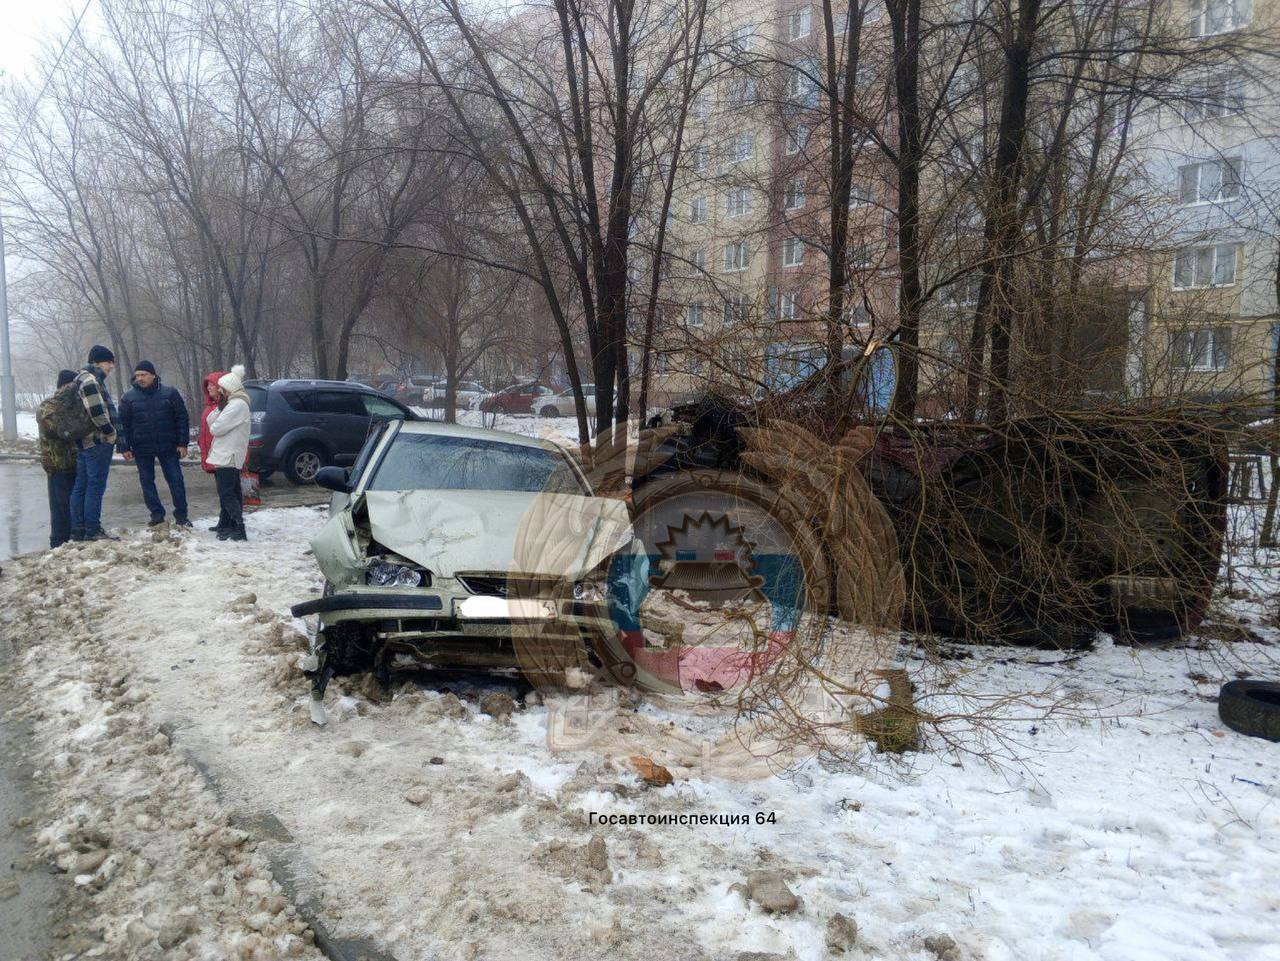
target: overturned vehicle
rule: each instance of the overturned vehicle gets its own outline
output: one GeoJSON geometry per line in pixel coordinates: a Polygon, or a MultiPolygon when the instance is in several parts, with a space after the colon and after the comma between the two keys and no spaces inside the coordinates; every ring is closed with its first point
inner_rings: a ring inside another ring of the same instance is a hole
{"type": "Polygon", "coordinates": [[[313,675],[312,718],[323,724],[323,692],[332,676],[367,670],[384,679],[396,667],[520,668],[519,640],[579,647],[582,639],[608,622],[604,581],[610,559],[630,541],[630,517],[623,501],[595,496],[579,466],[555,444],[510,434],[429,422],[393,421],[370,438],[351,469],[324,468],[316,482],[333,491],[329,520],[312,544],[326,583],[321,597],[293,606],[294,616],[319,616],[313,675]]]}
{"type": "Polygon", "coordinates": [[[1136,644],[1178,640],[1202,621],[1216,583],[1226,531],[1228,464],[1226,450],[1208,419],[1183,410],[1098,407],[1014,419],[998,426],[942,420],[895,424],[886,415],[892,379],[892,351],[883,347],[873,354],[850,356],[814,372],[790,388],[753,402],[711,395],[678,406],[651,422],[679,425],[658,471],[721,470],[759,476],[743,438],[759,428],[811,433],[830,445],[861,438],[860,475],[891,517],[906,581],[905,629],[973,640],[1069,647],[1087,646],[1099,631],[1136,644]]]}

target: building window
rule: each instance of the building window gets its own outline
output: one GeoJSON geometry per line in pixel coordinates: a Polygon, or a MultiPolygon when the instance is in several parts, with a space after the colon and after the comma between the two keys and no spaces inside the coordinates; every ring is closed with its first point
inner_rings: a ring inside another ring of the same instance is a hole
{"type": "Polygon", "coordinates": [[[1173,368],[1182,370],[1203,371],[1220,371],[1228,369],[1231,363],[1231,339],[1232,329],[1228,326],[1175,331],[1169,334],[1173,368]]]}
{"type": "Polygon", "coordinates": [[[880,20],[883,10],[881,0],[867,0],[863,6],[863,23],[869,23],[876,22],[880,20]]]}
{"type": "Polygon", "coordinates": [[[965,307],[974,306],[978,303],[981,284],[981,275],[975,272],[967,275],[944,287],[940,294],[940,300],[943,305],[951,307],[965,307]]]}
{"type": "Polygon", "coordinates": [[[795,320],[797,316],[796,294],[792,292],[779,293],[778,304],[778,317],[782,320],[795,320]]]}
{"type": "Polygon", "coordinates": [[[871,248],[865,245],[854,245],[849,248],[847,259],[850,269],[863,270],[871,269],[873,265],[873,256],[871,248]]]}
{"type": "Polygon", "coordinates": [[[690,168],[692,172],[699,173],[703,172],[707,169],[709,161],[709,153],[708,149],[704,144],[690,149],[690,168]]]}
{"type": "Polygon", "coordinates": [[[805,183],[802,178],[793,178],[787,182],[784,193],[784,208],[789,211],[803,208],[806,202],[805,183]]]}
{"type": "Polygon", "coordinates": [[[724,271],[729,272],[740,272],[746,270],[749,264],[749,254],[746,242],[734,242],[726,245],[724,252],[724,271]]]}
{"type": "Polygon", "coordinates": [[[723,310],[724,322],[726,326],[730,326],[747,322],[747,300],[744,294],[739,293],[726,296],[723,310]]]}
{"type": "Polygon", "coordinates": [[[1173,285],[1175,289],[1184,289],[1229,286],[1235,283],[1237,270],[1238,244],[1222,244],[1178,250],[1175,261],[1173,285]]]}
{"type": "Polygon", "coordinates": [[[672,369],[672,354],[665,352],[659,352],[654,355],[654,372],[658,374],[668,374],[672,369]]]}
{"type": "Polygon", "coordinates": [[[705,311],[704,304],[700,303],[690,303],[686,309],[686,323],[691,328],[700,328],[704,326],[705,311]]]}
{"type": "Polygon", "coordinates": [[[875,184],[870,181],[855,181],[851,183],[849,205],[851,207],[869,206],[875,204],[875,184]]]}
{"type": "Polygon", "coordinates": [[[806,62],[792,64],[787,72],[785,96],[786,100],[793,105],[808,107],[815,107],[817,103],[817,85],[810,71],[812,65],[806,62]]]}
{"type": "Polygon", "coordinates": [[[1205,80],[1194,92],[1185,107],[1185,118],[1189,122],[1234,116],[1244,110],[1247,90],[1243,78],[1234,74],[1226,74],[1205,80]]]}
{"type": "Polygon", "coordinates": [[[804,246],[800,238],[791,237],[784,240],[783,261],[784,267],[793,267],[802,265],[804,256],[804,246]]]}
{"type": "Polygon", "coordinates": [[[754,151],[754,136],[750,133],[742,132],[732,137],[729,143],[727,158],[728,163],[733,164],[740,163],[750,158],[754,151]]]}
{"type": "Polygon", "coordinates": [[[707,200],[705,196],[691,198],[690,202],[689,219],[691,223],[696,224],[706,223],[707,217],[707,200]]]}
{"type": "Polygon", "coordinates": [[[739,70],[729,81],[728,90],[728,101],[731,107],[739,109],[754,105],[758,100],[757,84],[755,77],[739,70]]]}
{"type": "Polygon", "coordinates": [[[750,213],[752,208],[751,193],[750,189],[745,187],[730,188],[725,195],[725,214],[727,218],[737,218],[750,213]]]}
{"type": "Polygon", "coordinates": [[[732,30],[729,36],[728,45],[732,54],[741,54],[749,52],[754,45],[756,33],[756,25],[752,23],[746,23],[732,30]]]}
{"type": "Polygon", "coordinates": [[[809,36],[811,32],[811,7],[805,6],[791,11],[788,18],[788,38],[792,41],[803,39],[809,36]]]}
{"type": "Polygon", "coordinates": [[[805,124],[796,124],[787,131],[786,155],[793,155],[799,153],[804,150],[807,145],[809,134],[809,127],[805,124]]]}
{"type": "Polygon", "coordinates": [[[702,247],[694,247],[690,253],[690,263],[697,271],[705,271],[705,249],[702,247]]]}
{"type": "Polygon", "coordinates": [[[1249,0],[1192,0],[1189,27],[1189,36],[1193,38],[1215,35],[1239,29],[1249,21],[1250,5],[1249,0]]]}
{"type": "Polygon", "coordinates": [[[710,100],[710,95],[704,91],[694,97],[690,106],[690,111],[693,119],[701,121],[706,119],[709,116],[711,107],[710,100]]]}
{"type": "Polygon", "coordinates": [[[1179,168],[1179,192],[1181,204],[1189,204],[1226,201],[1238,198],[1242,184],[1242,158],[1235,157],[1186,165],[1179,168]]]}

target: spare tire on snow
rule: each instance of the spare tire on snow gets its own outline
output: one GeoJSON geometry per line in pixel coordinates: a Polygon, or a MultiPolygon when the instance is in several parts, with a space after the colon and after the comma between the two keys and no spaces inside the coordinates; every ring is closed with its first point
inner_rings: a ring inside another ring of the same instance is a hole
{"type": "Polygon", "coordinates": [[[1220,717],[1227,726],[1240,733],[1280,742],[1280,683],[1251,680],[1236,680],[1223,685],[1220,691],[1218,703],[1220,717]]]}

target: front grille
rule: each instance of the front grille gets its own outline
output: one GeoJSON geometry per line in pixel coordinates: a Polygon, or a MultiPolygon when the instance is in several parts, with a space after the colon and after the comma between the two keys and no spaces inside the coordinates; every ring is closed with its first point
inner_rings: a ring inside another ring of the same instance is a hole
{"type": "Polygon", "coordinates": [[[506,597],[508,593],[507,579],[505,575],[490,575],[475,574],[471,575],[459,575],[458,579],[469,592],[475,594],[506,597]]]}
{"type": "Polygon", "coordinates": [[[513,596],[526,597],[535,597],[546,596],[552,593],[553,582],[543,579],[523,577],[511,577],[502,573],[472,573],[456,575],[458,579],[469,593],[481,595],[503,597],[513,596]]]}

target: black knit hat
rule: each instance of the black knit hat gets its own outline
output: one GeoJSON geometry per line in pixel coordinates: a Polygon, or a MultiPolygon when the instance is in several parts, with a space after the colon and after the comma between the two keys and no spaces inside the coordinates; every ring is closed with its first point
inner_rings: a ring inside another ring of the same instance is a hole
{"type": "Polygon", "coordinates": [[[88,356],[88,364],[96,364],[106,362],[115,362],[115,354],[108,348],[101,345],[94,345],[90,350],[88,356]]]}
{"type": "Polygon", "coordinates": [[[57,387],[61,388],[75,379],[77,375],[76,372],[69,369],[63,369],[58,372],[57,379],[57,387]]]}
{"type": "Polygon", "coordinates": [[[153,363],[148,360],[141,360],[134,366],[135,373],[139,371],[144,371],[149,373],[154,376],[158,376],[157,371],[153,363]]]}

